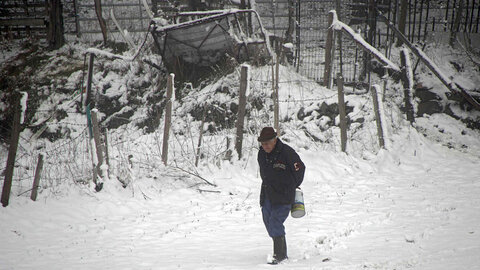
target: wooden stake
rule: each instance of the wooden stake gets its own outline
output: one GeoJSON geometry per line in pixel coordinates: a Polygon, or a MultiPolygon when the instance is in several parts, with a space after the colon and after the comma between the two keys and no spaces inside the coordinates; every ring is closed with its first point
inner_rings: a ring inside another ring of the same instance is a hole
{"type": "Polygon", "coordinates": [[[379,142],[380,147],[383,148],[385,147],[384,137],[382,123],[381,119],[382,115],[380,113],[378,98],[378,85],[373,85],[373,87],[371,87],[371,92],[374,108],[375,115],[377,127],[377,130],[379,142]]]}
{"type": "MultiPolygon", "coordinates": [[[[405,34],[406,23],[408,4],[408,0],[401,0],[401,3],[400,12],[398,25],[399,25],[398,29],[404,36],[405,34]]],[[[403,44],[403,40],[402,39],[398,39],[396,45],[398,47],[399,47],[403,44]]]]}
{"type": "Polygon", "coordinates": [[[7,163],[5,171],[5,178],[3,187],[2,192],[1,200],[3,207],[8,207],[14,170],[15,159],[18,146],[20,131],[20,120],[21,112],[20,99],[21,99],[20,95],[17,95],[16,104],[14,108],[15,112],[13,121],[13,125],[11,134],[10,141],[9,151],[7,159],[7,163]]]}
{"type": "Polygon", "coordinates": [[[391,28],[398,38],[402,40],[418,58],[422,60],[422,61],[435,75],[450,91],[454,93],[458,93],[464,97],[470,104],[478,110],[480,110],[480,103],[475,99],[467,92],[457,84],[446,77],[438,67],[438,66],[434,64],[432,60],[420,49],[415,46],[410,42],[408,40],[384,15],[380,14],[379,15],[387,24],[391,28]]]}
{"type": "Polygon", "coordinates": [[[276,64],[275,75],[275,81],[274,100],[274,127],[279,137],[280,136],[279,121],[279,65],[280,59],[277,58],[276,64]]]}
{"type": "Polygon", "coordinates": [[[236,133],[235,148],[238,154],[238,158],[241,159],[242,155],[243,133],[244,124],[244,120],[246,109],[246,93],[248,82],[247,83],[249,69],[247,65],[242,65],[241,72],[240,86],[239,93],[239,104],[237,121],[236,126],[236,133]]]}
{"type": "Polygon", "coordinates": [[[332,11],[328,13],[328,24],[329,28],[328,28],[326,44],[325,49],[325,62],[324,77],[323,75],[324,80],[324,84],[327,88],[331,88],[333,79],[332,77],[333,63],[335,48],[335,32],[332,26],[334,19],[335,13],[336,12],[332,11]]]}
{"type": "Polygon", "coordinates": [[[456,16],[454,22],[453,28],[451,32],[450,41],[450,46],[454,47],[457,33],[459,30],[460,24],[463,14],[464,4],[464,0],[460,0],[460,2],[458,8],[455,7],[456,12],[456,16]]]}
{"type": "Polygon", "coordinates": [[[34,178],[34,180],[31,195],[31,200],[36,201],[39,184],[43,167],[44,154],[42,153],[41,152],[38,156],[38,160],[34,178]]]}
{"type": "Polygon", "coordinates": [[[413,105],[412,102],[412,96],[411,92],[413,85],[410,84],[410,80],[409,79],[413,74],[411,65],[407,65],[407,62],[411,64],[410,57],[407,50],[406,52],[406,49],[402,49],[400,54],[401,60],[401,64],[403,68],[402,71],[402,81],[404,89],[404,98],[407,120],[411,123],[415,122],[413,105]]]}
{"type": "Polygon", "coordinates": [[[346,152],[347,137],[347,130],[346,111],[344,97],[344,79],[341,73],[337,74],[338,97],[339,118],[340,118],[341,140],[341,150],[342,152],[346,152]]]}
{"type": "Polygon", "coordinates": [[[108,130],[109,129],[105,128],[103,130],[103,139],[104,137],[103,143],[105,151],[105,160],[106,164],[108,167],[107,172],[109,177],[110,175],[110,161],[109,156],[108,139],[108,130]]]}
{"type": "Polygon", "coordinates": [[[205,123],[207,110],[205,106],[204,108],[201,125],[200,126],[200,133],[197,146],[197,150],[195,162],[195,167],[198,167],[199,157],[200,159],[201,152],[200,152],[203,135],[204,123],[205,123]]]}
{"type": "Polygon", "coordinates": [[[92,123],[93,135],[95,143],[97,158],[96,170],[98,175],[103,178],[106,175],[104,175],[102,170],[101,169],[102,164],[103,166],[104,158],[104,154],[103,145],[100,139],[100,132],[97,113],[98,113],[98,109],[92,109],[91,111],[92,123]]]}
{"type": "Polygon", "coordinates": [[[87,106],[90,105],[91,101],[92,93],[91,93],[93,77],[93,70],[95,54],[91,53],[90,54],[88,66],[87,84],[86,89],[86,97],[85,104],[83,105],[87,106]]]}
{"type": "Polygon", "coordinates": [[[169,74],[169,76],[167,80],[167,100],[165,116],[164,131],[162,150],[162,162],[166,165],[167,165],[168,159],[168,146],[169,136],[171,125],[172,112],[173,104],[173,96],[174,80],[174,76],[176,76],[172,73],[173,74],[169,74]]]}
{"type": "Polygon", "coordinates": [[[101,0],[94,0],[95,7],[95,11],[97,16],[103,37],[104,42],[104,46],[108,45],[107,44],[107,26],[105,20],[102,15],[102,7],[101,0]]]}

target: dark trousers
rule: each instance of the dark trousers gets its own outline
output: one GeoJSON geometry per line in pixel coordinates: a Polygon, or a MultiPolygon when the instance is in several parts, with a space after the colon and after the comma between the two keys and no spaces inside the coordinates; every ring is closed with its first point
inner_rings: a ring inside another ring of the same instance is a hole
{"type": "Polygon", "coordinates": [[[270,237],[277,237],[285,235],[285,228],[283,224],[287,218],[290,212],[291,208],[291,204],[285,205],[282,204],[278,205],[272,205],[269,199],[266,198],[262,208],[262,214],[264,223],[268,233],[270,237]]]}

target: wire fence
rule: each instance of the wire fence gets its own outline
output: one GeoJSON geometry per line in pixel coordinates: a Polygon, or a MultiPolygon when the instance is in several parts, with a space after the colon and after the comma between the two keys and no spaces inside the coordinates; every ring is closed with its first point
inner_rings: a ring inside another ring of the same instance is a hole
{"type": "MultiPolygon", "coordinates": [[[[257,0],[256,5],[266,29],[278,37],[285,37],[289,24],[289,2],[295,10],[294,14],[295,30],[292,35],[295,44],[293,64],[299,73],[318,82],[323,82],[326,37],[328,25],[327,15],[330,10],[337,10],[337,14],[341,20],[358,32],[371,44],[387,55],[390,46],[395,40],[392,32],[371,13],[376,9],[369,9],[370,3],[374,4],[387,18],[397,24],[399,19],[401,0],[383,0],[379,1],[359,0],[327,0],[323,1],[309,0],[257,0]],[[375,20],[375,32],[369,40],[368,34],[372,20],[375,20]]],[[[460,8],[460,0],[439,1],[417,0],[407,0],[406,36],[412,43],[423,43],[427,40],[438,39],[438,34],[456,32],[474,34],[478,34],[480,15],[480,3],[476,0],[463,0],[462,16],[456,25],[455,20],[460,8]]],[[[362,81],[365,77],[365,55],[350,38],[342,37],[343,75],[347,84],[362,81]]],[[[334,74],[338,73],[340,64],[339,49],[337,46],[334,74]]]]}
{"type": "MultiPolygon", "coordinates": [[[[227,113],[221,106],[214,107],[212,101],[219,98],[218,89],[226,85],[235,96],[238,90],[240,74],[235,73],[220,84],[213,84],[199,92],[185,97],[174,112],[169,154],[169,166],[164,166],[162,161],[163,121],[152,133],[146,134],[142,129],[135,126],[135,122],[149,120],[147,116],[134,116],[129,123],[107,131],[108,163],[109,178],[120,181],[124,186],[132,186],[132,182],[147,178],[159,181],[173,181],[176,185],[197,186],[204,183],[203,179],[209,179],[203,174],[213,166],[221,168],[225,161],[234,161],[240,166],[245,167],[252,163],[259,146],[256,137],[263,126],[273,122],[272,79],[272,68],[264,67],[251,74],[250,89],[243,147],[244,159],[238,161],[234,147],[235,137],[235,128],[230,125],[231,119],[223,118],[224,123],[207,121],[201,131],[201,119],[195,119],[188,109],[193,104],[220,110],[226,117],[227,113]],[[259,99],[262,107],[256,107],[259,99]],[[199,159],[198,168],[195,162],[199,159]],[[203,139],[199,140],[202,132],[203,139]]],[[[13,180],[14,196],[28,196],[31,189],[36,167],[37,158],[40,153],[45,153],[44,165],[40,185],[40,192],[63,193],[66,186],[73,185],[85,186],[92,182],[94,171],[93,157],[95,153],[86,124],[65,122],[47,124],[52,126],[61,125],[71,130],[69,137],[52,142],[41,140],[42,144],[32,145],[28,143],[28,138],[21,138],[13,180]]],[[[318,89],[318,85],[313,81],[291,74],[283,66],[280,70],[280,79],[281,128],[282,138],[289,142],[295,141],[301,147],[335,151],[340,144],[337,127],[331,122],[331,128],[322,129],[324,117],[314,112],[323,106],[334,103],[337,98],[334,92],[312,98],[312,93],[318,89]],[[311,115],[302,120],[297,116],[301,107],[309,111],[311,115]]],[[[375,128],[364,128],[371,122],[361,125],[352,124],[349,133],[350,147],[355,151],[377,151],[376,134],[368,133],[375,128]]],[[[370,100],[369,95],[364,95],[361,99],[362,107],[366,107],[370,100]]],[[[235,100],[225,101],[227,105],[235,100]]],[[[1,164],[5,164],[5,160],[0,160],[1,164]]],[[[356,112],[362,114],[367,112],[356,112]]]]}

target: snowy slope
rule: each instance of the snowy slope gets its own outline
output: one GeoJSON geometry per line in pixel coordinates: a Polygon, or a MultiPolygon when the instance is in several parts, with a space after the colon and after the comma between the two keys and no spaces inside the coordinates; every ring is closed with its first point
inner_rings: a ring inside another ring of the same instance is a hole
{"type": "MultiPolygon", "coordinates": [[[[446,148],[432,143],[412,130],[406,130],[395,137],[396,142],[392,151],[382,151],[373,159],[368,161],[329,151],[298,151],[308,167],[304,186],[307,214],[303,219],[288,218],[286,225],[290,260],[277,269],[473,269],[479,265],[480,239],[479,157],[446,148]]],[[[82,188],[70,187],[69,197],[47,197],[34,203],[23,197],[15,198],[9,207],[1,209],[0,219],[2,240],[0,247],[0,261],[3,269],[130,269],[264,269],[267,255],[272,253],[271,242],[263,227],[258,201],[260,181],[253,153],[245,169],[225,163],[223,168],[210,174],[209,178],[218,184],[218,188],[207,188],[221,193],[201,192],[186,188],[172,189],[162,184],[163,180],[137,179],[134,189],[143,191],[148,198],[133,196],[130,189],[123,189],[115,182],[107,183],[104,191],[97,193],[82,188]]]]}
{"type": "MultiPolygon", "coordinates": [[[[0,269],[268,269],[267,259],[272,253],[272,242],[263,226],[258,200],[260,183],[256,159],[256,133],[263,125],[272,125],[271,67],[251,67],[248,113],[242,160],[237,160],[234,151],[232,162],[226,161],[227,138],[233,141],[234,129],[229,126],[231,118],[220,124],[207,119],[199,168],[194,166],[200,122],[192,113],[199,106],[208,106],[208,115],[233,115],[239,83],[239,70],[205,86],[192,90],[180,101],[175,101],[170,150],[170,167],[162,166],[160,155],[163,121],[156,132],[148,133],[138,127],[135,120],[148,117],[147,107],[136,107],[130,123],[110,131],[111,173],[101,192],[95,192],[92,184],[85,184],[91,177],[91,164],[84,115],[70,112],[64,119],[52,122],[70,135],[53,143],[43,139],[29,145],[22,141],[10,206],[0,209],[0,269]],[[37,202],[30,201],[29,192],[38,146],[43,146],[47,153],[43,185],[37,202]],[[117,179],[129,184],[124,189],[117,179]],[[198,176],[215,184],[210,186],[198,176]]],[[[474,269],[480,265],[480,182],[480,132],[468,128],[460,121],[443,114],[417,118],[414,127],[410,126],[400,110],[402,95],[389,80],[385,94],[385,118],[388,149],[379,149],[370,94],[355,93],[346,96],[351,123],[348,135],[347,154],[339,152],[338,118],[331,110],[337,101],[336,91],[324,88],[285,67],[281,67],[280,102],[282,139],[297,150],[307,166],[306,177],[303,186],[307,215],[300,219],[289,218],[286,223],[289,261],[276,267],[283,269],[474,269]],[[324,111],[333,116],[320,115],[324,111]]],[[[151,71],[142,72],[138,63],[98,60],[108,72],[99,71],[94,74],[94,83],[109,96],[117,96],[126,110],[132,85],[139,85],[154,78],[151,71]]],[[[44,101],[38,108],[48,108],[57,103],[67,107],[68,101],[65,93],[44,101]]],[[[81,72],[77,71],[66,80],[67,89],[74,90],[81,72]]],[[[148,89],[136,102],[145,102],[153,90],[148,89]]],[[[467,77],[456,79],[464,81],[476,78],[472,70],[467,77]]],[[[34,119],[40,123],[46,116],[41,111],[34,119]]],[[[436,87],[441,83],[429,78],[429,86],[436,87]]],[[[0,161],[5,162],[7,153],[3,150],[0,161]]],[[[32,132],[26,129],[22,135],[29,138],[32,132]]],[[[110,117],[101,112],[102,120],[110,117]]],[[[68,48],[74,51],[81,45],[68,48]]]]}

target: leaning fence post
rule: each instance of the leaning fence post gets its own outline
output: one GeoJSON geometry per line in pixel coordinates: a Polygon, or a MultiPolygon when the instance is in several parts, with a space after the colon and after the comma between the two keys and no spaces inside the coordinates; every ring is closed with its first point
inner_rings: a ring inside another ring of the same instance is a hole
{"type": "Polygon", "coordinates": [[[34,180],[31,195],[31,200],[36,201],[39,184],[43,167],[44,154],[42,153],[41,152],[38,156],[38,160],[34,178],[34,180]]]}
{"type": "Polygon", "coordinates": [[[174,75],[172,72],[168,77],[167,82],[167,95],[166,99],[167,99],[165,116],[164,131],[163,139],[162,152],[162,162],[166,165],[167,165],[168,157],[168,145],[171,122],[172,115],[173,101],[174,75]]]}
{"type": "Polygon", "coordinates": [[[21,119],[21,107],[20,103],[21,97],[17,95],[17,100],[14,108],[15,112],[13,122],[12,133],[11,131],[9,151],[7,159],[7,163],[5,171],[5,178],[3,187],[2,192],[1,200],[3,207],[8,207],[11,188],[15,162],[16,154],[18,146],[20,131],[21,119]]]}
{"type": "Polygon", "coordinates": [[[341,138],[341,150],[342,152],[346,152],[347,137],[347,128],[346,115],[346,111],[344,97],[344,79],[341,73],[338,73],[337,76],[338,98],[339,116],[340,120],[341,138]]]}
{"type": "Polygon", "coordinates": [[[377,130],[379,142],[379,144],[381,148],[385,148],[384,134],[382,124],[381,117],[383,117],[380,112],[378,96],[378,85],[373,85],[373,87],[371,87],[371,92],[374,108],[376,122],[377,126],[377,130]]]}
{"type": "Polygon", "coordinates": [[[237,121],[236,126],[236,133],[235,148],[237,151],[239,160],[242,156],[243,133],[244,124],[244,120],[246,108],[246,92],[248,84],[248,74],[249,70],[248,65],[242,65],[241,70],[240,88],[239,93],[239,104],[237,121]]]}
{"type": "Polygon", "coordinates": [[[328,28],[326,44],[325,49],[325,62],[324,77],[323,75],[324,80],[324,84],[327,88],[331,88],[333,79],[332,77],[333,63],[335,48],[335,31],[332,26],[335,16],[335,11],[330,11],[328,15],[328,28]]]}
{"type": "Polygon", "coordinates": [[[403,48],[400,55],[401,59],[401,64],[403,68],[402,71],[402,79],[404,90],[404,98],[407,120],[411,123],[415,122],[414,114],[414,110],[412,100],[412,93],[411,93],[413,85],[413,80],[412,82],[413,75],[410,58],[408,50],[405,48],[403,48]]]}

